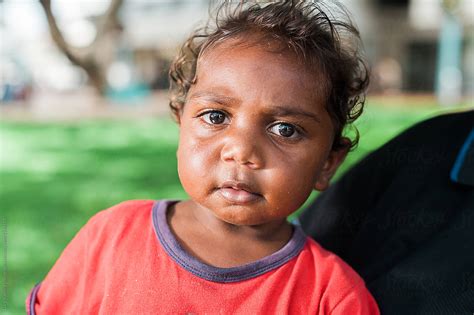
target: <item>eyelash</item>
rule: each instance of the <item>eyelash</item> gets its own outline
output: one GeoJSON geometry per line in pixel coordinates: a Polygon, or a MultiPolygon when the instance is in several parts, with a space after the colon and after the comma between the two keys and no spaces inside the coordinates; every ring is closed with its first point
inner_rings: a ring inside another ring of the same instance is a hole
{"type": "MultiPolygon", "coordinates": [[[[267,129],[273,134],[285,140],[290,140],[292,141],[300,139],[303,135],[302,128],[294,124],[280,121],[272,124],[267,129]],[[294,129],[294,133],[290,137],[286,137],[271,131],[274,127],[280,125],[284,125],[292,127],[294,129]]],[[[208,110],[199,114],[197,117],[202,119],[206,124],[213,126],[217,126],[225,124],[229,124],[224,122],[229,120],[229,116],[226,112],[219,110],[208,110]],[[224,121],[218,124],[213,123],[210,119],[210,114],[217,113],[224,115],[224,121]]]]}
{"type": "Polygon", "coordinates": [[[219,124],[215,124],[210,121],[210,116],[209,119],[203,118],[213,113],[218,113],[224,115],[224,119],[225,119],[229,120],[228,116],[229,116],[226,112],[219,110],[208,110],[198,115],[197,117],[201,118],[207,124],[215,126],[216,125],[220,125],[223,123],[219,124]]]}
{"type": "Polygon", "coordinates": [[[269,127],[268,130],[270,130],[279,125],[284,125],[292,127],[294,132],[291,136],[287,137],[281,135],[274,132],[270,132],[286,140],[297,140],[301,138],[302,137],[302,133],[301,128],[293,124],[285,122],[276,122],[269,127]]]}

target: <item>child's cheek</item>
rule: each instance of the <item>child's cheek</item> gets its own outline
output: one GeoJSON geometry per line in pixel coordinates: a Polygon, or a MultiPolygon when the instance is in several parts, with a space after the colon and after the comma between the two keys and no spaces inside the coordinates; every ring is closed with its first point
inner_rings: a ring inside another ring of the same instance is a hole
{"type": "Polygon", "coordinates": [[[208,138],[217,136],[223,128],[222,126],[215,126],[209,125],[199,120],[195,120],[192,124],[188,130],[188,136],[193,138],[197,140],[201,140],[204,141],[208,138]]]}
{"type": "Polygon", "coordinates": [[[185,132],[181,134],[178,152],[178,172],[183,186],[187,186],[191,185],[195,186],[204,185],[214,173],[214,170],[218,163],[219,158],[216,152],[216,143],[210,139],[208,130],[199,130],[199,132],[195,128],[193,133],[187,133],[185,132]]]}

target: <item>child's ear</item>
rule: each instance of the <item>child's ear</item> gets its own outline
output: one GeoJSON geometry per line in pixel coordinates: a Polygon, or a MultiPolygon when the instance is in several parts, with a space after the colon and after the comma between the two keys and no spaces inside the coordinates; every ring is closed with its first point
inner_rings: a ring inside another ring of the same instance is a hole
{"type": "Polygon", "coordinates": [[[327,189],[329,185],[330,181],[332,177],[335,173],[342,162],[343,162],[349,151],[351,143],[348,138],[341,138],[341,144],[340,148],[331,150],[323,168],[316,181],[314,188],[319,191],[322,191],[327,189]]]}

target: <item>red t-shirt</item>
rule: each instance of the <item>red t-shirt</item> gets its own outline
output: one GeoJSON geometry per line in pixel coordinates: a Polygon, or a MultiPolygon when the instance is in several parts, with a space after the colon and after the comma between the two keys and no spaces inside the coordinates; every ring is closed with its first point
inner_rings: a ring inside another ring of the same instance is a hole
{"type": "Polygon", "coordinates": [[[26,302],[28,314],[352,314],[379,314],[376,303],[359,276],[337,256],[323,249],[314,241],[304,235],[300,228],[296,227],[290,241],[279,251],[255,262],[232,268],[218,268],[203,263],[183,250],[171,232],[166,220],[166,213],[171,201],[128,201],[101,212],[94,216],[79,232],[66,248],[43,282],[34,288],[26,302]]]}

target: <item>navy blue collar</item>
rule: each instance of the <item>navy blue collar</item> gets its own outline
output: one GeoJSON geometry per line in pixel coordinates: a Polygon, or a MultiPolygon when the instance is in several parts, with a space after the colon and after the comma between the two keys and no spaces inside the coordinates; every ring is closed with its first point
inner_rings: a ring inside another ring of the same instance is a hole
{"type": "Polygon", "coordinates": [[[225,283],[242,281],[256,277],[281,266],[299,254],[305,245],[306,240],[306,236],[299,226],[295,226],[293,234],[291,238],[286,245],[276,252],[268,256],[253,262],[240,266],[229,268],[221,268],[209,265],[202,262],[184,250],[179,243],[173,234],[167,222],[166,213],[168,208],[177,201],[162,200],[155,202],[152,212],[154,229],[161,244],[170,257],[179,265],[188,271],[197,276],[210,281],[225,283]]]}

